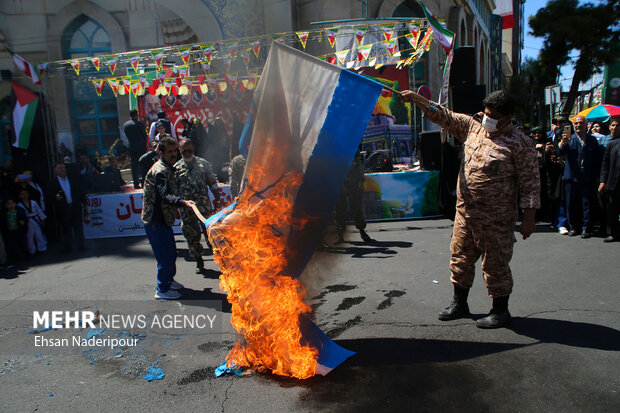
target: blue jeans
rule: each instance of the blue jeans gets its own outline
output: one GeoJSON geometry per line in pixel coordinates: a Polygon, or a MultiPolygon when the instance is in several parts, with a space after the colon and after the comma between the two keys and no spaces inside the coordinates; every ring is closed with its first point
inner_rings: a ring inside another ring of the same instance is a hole
{"type": "Polygon", "coordinates": [[[555,227],[559,229],[561,227],[569,228],[568,227],[568,221],[566,215],[566,208],[564,202],[560,200],[557,204],[556,213],[556,217],[554,223],[555,227]]]}
{"type": "Polygon", "coordinates": [[[157,223],[149,223],[144,226],[147,236],[150,243],[157,262],[157,290],[161,292],[165,292],[169,290],[174,277],[176,273],[176,245],[172,228],[163,224],[157,223]]]}

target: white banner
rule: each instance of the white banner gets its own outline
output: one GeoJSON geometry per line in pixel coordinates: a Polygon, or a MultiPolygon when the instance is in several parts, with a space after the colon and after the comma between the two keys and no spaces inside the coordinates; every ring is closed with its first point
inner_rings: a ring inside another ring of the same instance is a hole
{"type": "MultiPolygon", "coordinates": [[[[102,194],[87,195],[87,202],[90,207],[90,217],[83,219],[84,235],[86,239],[90,239],[135,236],[145,236],[144,225],[141,219],[143,196],[143,192],[130,192],[126,193],[102,194]]],[[[222,206],[228,206],[232,201],[229,185],[220,185],[219,190],[219,199],[222,206]]],[[[179,216],[172,227],[175,233],[181,233],[181,221],[179,216]]],[[[209,197],[213,203],[214,198],[209,190],[209,197]]]]}

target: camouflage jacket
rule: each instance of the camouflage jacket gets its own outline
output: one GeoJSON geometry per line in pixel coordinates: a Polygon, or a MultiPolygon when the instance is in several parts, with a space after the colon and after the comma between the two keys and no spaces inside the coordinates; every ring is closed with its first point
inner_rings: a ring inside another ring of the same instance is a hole
{"type": "Polygon", "coordinates": [[[233,199],[239,195],[241,188],[242,181],[245,169],[246,159],[240,154],[233,158],[230,164],[229,170],[230,186],[231,195],[233,199]]]}
{"type": "MultiPolygon", "coordinates": [[[[183,159],[179,160],[174,166],[176,183],[179,193],[182,198],[194,201],[202,214],[210,214],[212,210],[211,203],[208,192],[212,186],[217,186],[216,178],[210,163],[204,159],[195,156],[193,161],[188,163],[183,159]]],[[[214,192],[213,194],[216,198],[218,194],[214,192]]]]}
{"type": "Polygon", "coordinates": [[[143,193],[143,200],[142,221],[145,223],[154,223],[159,222],[169,226],[173,225],[176,218],[176,208],[182,205],[182,198],[177,196],[177,191],[176,182],[174,178],[174,169],[160,158],[151,168],[145,177],[143,193]]]}
{"type": "Polygon", "coordinates": [[[494,222],[516,221],[517,203],[517,190],[520,195],[519,207],[524,208],[540,208],[540,182],[537,155],[532,140],[510,125],[501,131],[490,133],[482,127],[480,114],[473,116],[455,113],[439,105],[425,110],[424,117],[441,126],[464,143],[464,155],[459,174],[457,190],[457,208],[465,217],[480,218],[494,222]]]}

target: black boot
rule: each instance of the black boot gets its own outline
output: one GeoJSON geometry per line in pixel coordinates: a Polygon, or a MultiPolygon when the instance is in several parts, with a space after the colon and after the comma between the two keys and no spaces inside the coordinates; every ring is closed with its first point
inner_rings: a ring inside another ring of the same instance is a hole
{"type": "Polygon", "coordinates": [[[480,328],[491,329],[499,328],[503,327],[507,325],[511,322],[511,316],[508,310],[508,304],[509,296],[493,298],[493,307],[490,312],[489,315],[483,318],[476,321],[476,326],[480,328]]]}
{"type": "Polygon", "coordinates": [[[469,317],[470,315],[469,306],[468,308],[467,300],[469,289],[464,289],[454,285],[454,294],[453,299],[449,306],[444,310],[440,312],[438,316],[439,320],[445,321],[452,320],[469,317]]]}
{"type": "Polygon", "coordinates": [[[370,243],[374,241],[365,231],[364,229],[360,229],[359,231],[362,239],[365,243],[370,243]]]}
{"type": "Polygon", "coordinates": [[[196,271],[195,269],[196,274],[202,274],[204,269],[204,262],[202,258],[203,257],[196,257],[196,271]]]}

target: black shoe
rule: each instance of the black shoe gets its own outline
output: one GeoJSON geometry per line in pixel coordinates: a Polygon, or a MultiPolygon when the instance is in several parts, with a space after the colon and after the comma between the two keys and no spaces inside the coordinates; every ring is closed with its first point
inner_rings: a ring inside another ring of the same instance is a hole
{"type": "Polygon", "coordinates": [[[569,236],[573,237],[579,235],[579,232],[575,230],[570,230],[568,234],[569,236]]]}
{"type": "Polygon", "coordinates": [[[471,315],[469,309],[467,302],[463,302],[455,300],[453,300],[449,306],[438,314],[438,319],[443,321],[447,321],[452,320],[469,317],[471,315]]]}
{"type": "Polygon", "coordinates": [[[362,239],[365,243],[370,243],[374,241],[365,231],[366,230],[362,230],[364,229],[360,230],[360,234],[362,239]]]}
{"type": "Polygon", "coordinates": [[[506,311],[500,313],[496,313],[492,309],[488,316],[485,317],[476,321],[476,326],[479,328],[488,329],[492,329],[504,327],[510,323],[512,319],[510,313],[506,311]]]}
{"type": "Polygon", "coordinates": [[[582,231],[581,238],[583,239],[587,239],[592,237],[592,234],[588,232],[584,231],[583,233],[582,231]]]}
{"type": "Polygon", "coordinates": [[[617,239],[612,236],[610,236],[606,237],[603,241],[606,243],[609,243],[617,241],[615,240],[617,239]]]}

